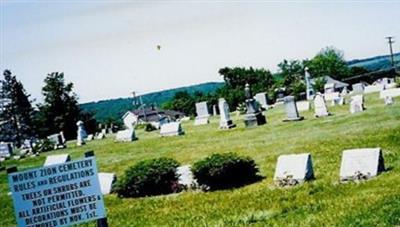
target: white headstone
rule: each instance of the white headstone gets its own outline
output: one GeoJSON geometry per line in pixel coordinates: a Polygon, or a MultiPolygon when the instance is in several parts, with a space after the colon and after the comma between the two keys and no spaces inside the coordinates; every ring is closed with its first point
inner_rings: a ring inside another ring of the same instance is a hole
{"type": "Polygon", "coordinates": [[[99,140],[106,138],[105,134],[104,134],[101,132],[97,134],[96,139],[99,140]]]}
{"type": "Polygon", "coordinates": [[[267,109],[268,109],[267,98],[267,94],[264,92],[260,92],[262,93],[257,93],[254,97],[255,100],[260,104],[262,108],[267,109]]]}
{"type": "Polygon", "coordinates": [[[333,99],[331,104],[332,106],[339,105],[344,105],[345,103],[345,98],[341,96],[337,97],[333,99]]]}
{"type": "Polygon", "coordinates": [[[192,187],[197,185],[197,181],[194,178],[193,174],[191,170],[190,165],[186,165],[178,167],[176,172],[178,175],[178,183],[187,187],[188,188],[192,188],[192,187]]]}
{"type": "Polygon", "coordinates": [[[78,126],[77,137],[77,145],[80,146],[84,145],[85,143],[85,138],[87,138],[87,134],[84,128],[84,123],[81,121],[79,121],[75,124],[78,126]]]}
{"type": "Polygon", "coordinates": [[[353,84],[352,86],[353,92],[352,90],[353,94],[358,93],[363,93],[364,91],[364,85],[361,83],[355,83],[357,84],[353,84]]]}
{"type": "Polygon", "coordinates": [[[1,142],[0,145],[0,157],[3,158],[8,158],[12,156],[13,152],[12,143],[7,143],[1,142]]]}
{"type": "Polygon", "coordinates": [[[381,149],[379,148],[365,148],[361,149],[355,149],[347,150],[343,151],[341,166],[340,171],[340,181],[353,180],[368,179],[377,176],[381,172],[385,170],[384,162],[381,149]]]}
{"type": "Polygon", "coordinates": [[[365,87],[364,89],[364,93],[366,94],[370,93],[379,92],[385,89],[384,85],[382,84],[377,84],[375,85],[370,85],[365,87]]]}
{"type": "Polygon", "coordinates": [[[308,101],[297,101],[296,103],[298,111],[301,112],[310,110],[310,102],[308,101]]]}
{"type": "Polygon", "coordinates": [[[135,134],[135,130],[132,128],[129,129],[118,131],[116,136],[116,140],[122,142],[131,142],[135,140],[136,140],[135,134]]]}
{"type": "Polygon", "coordinates": [[[54,145],[54,149],[63,148],[65,147],[65,139],[63,138],[63,134],[59,133],[61,134],[54,134],[47,137],[54,145]]]}
{"type": "Polygon", "coordinates": [[[364,95],[354,95],[356,96],[352,96],[350,100],[350,113],[355,113],[364,111],[364,106],[363,101],[364,103],[363,96],[364,95]]]}
{"type": "Polygon", "coordinates": [[[182,129],[180,122],[171,122],[162,125],[160,131],[160,135],[163,136],[178,136],[184,134],[184,132],[182,129]]]}
{"type": "Polygon", "coordinates": [[[198,102],[200,103],[196,103],[196,110],[197,116],[195,119],[194,125],[201,125],[208,124],[209,122],[209,116],[210,116],[208,111],[207,102],[198,102]]]}
{"type": "Polygon", "coordinates": [[[94,135],[93,134],[90,134],[87,136],[87,140],[90,141],[94,139],[94,135]]]}
{"type": "Polygon", "coordinates": [[[395,97],[396,97],[400,96],[400,88],[390,88],[392,89],[382,90],[380,93],[380,98],[382,99],[388,96],[395,97]]]}
{"type": "Polygon", "coordinates": [[[51,155],[47,156],[45,161],[44,166],[54,165],[57,164],[61,164],[70,161],[70,156],[67,154],[60,154],[58,155],[51,155]]]}
{"type": "Polygon", "coordinates": [[[384,100],[385,101],[385,105],[392,105],[394,102],[394,100],[392,96],[386,96],[384,100]]]}
{"type": "Polygon", "coordinates": [[[98,174],[99,182],[102,194],[105,195],[110,194],[112,190],[112,186],[116,179],[116,175],[113,173],[109,173],[99,172],[98,174]]]}
{"type": "Polygon", "coordinates": [[[330,93],[325,93],[324,96],[325,101],[330,101],[334,99],[339,97],[340,93],[339,95],[339,92],[334,92],[330,93]]]}
{"type": "Polygon", "coordinates": [[[314,99],[314,103],[315,115],[317,117],[322,117],[330,115],[330,113],[328,111],[324,98],[321,94],[317,94],[314,99]]]}
{"type": "Polygon", "coordinates": [[[217,109],[216,105],[213,105],[213,116],[216,116],[217,114],[217,109]]]}
{"type": "Polygon", "coordinates": [[[232,121],[230,117],[230,114],[229,107],[225,99],[223,98],[219,98],[218,102],[220,113],[220,128],[223,129],[228,129],[232,128],[236,126],[232,121]]]}
{"type": "Polygon", "coordinates": [[[303,154],[280,155],[278,158],[274,178],[275,181],[279,181],[281,183],[286,181],[293,180],[297,182],[297,183],[301,183],[307,180],[314,178],[313,167],[311,156],[308,152],[303,154]]]}

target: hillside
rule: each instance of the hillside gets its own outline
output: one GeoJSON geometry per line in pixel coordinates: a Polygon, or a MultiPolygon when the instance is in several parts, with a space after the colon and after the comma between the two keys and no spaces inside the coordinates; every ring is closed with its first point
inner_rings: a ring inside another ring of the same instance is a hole
{"type": "MultiPolygon", "coordinates": [[[[114,121],[118,121],[126,111],[132,109],[132,98],[120,98],[80,104],[80,106],[83,110],[95,113],[96,120],[102,122],[108,119],[114,119],[114,121]]],[[[142,100],[144,104],[149,105],[154,104],[159,106],[168,101],[171,100],[176,92],[186,90],[191,93],[198,91],[205,93],[213,92],[224,84],[223,82],[209,82],[196,85],[165,90],[142,95],[142,100]]],[[[388,55],[379,56],[363,59],[356,59],[347,62],[350,67],[363,67],[371,71],[386,69],[390,67],[390,59],[388,55]]],[[[395,61],[400,67],[400,52],[395,55],[395,61]]],[[[282,78],[276,77],[277,80],[282,78]]]]}
{"type": "MultiPolygon", "coordinates": [[[[74,160],[83,158],[84,151],[95,150],[99,172],[115,172],[119,178],[131,165],[146,159],[164,157],[174,158],[183,165],[193,163],[213,153],[235,152],[253,158],[259,167],[263,180],[240,188],[210,192],[184,192],[177,194],[140,198],[122,199],[113,194],[105,196],[105,202],[109,226],[272,226],[400,226],[400,220],[400,97],[396,98],[394,106],[385,106],[383,100],[378,98],[378,93],[365,95],[366,112],[350,114],[348,105],[329,107],[332,116],[316,119],[312,110],[300,113],[306,119],[298,122],[281,122],[285,117],[284,105],[265,112],[268,124],[250,129],[244,128],[243,116],[231,115],[238,127],[227,131],[218,129],[219,117],[212,117],[209,125],[193,127],[193,121],[184,122],[182,126],[185,131],[185,135],[178,137],[160,138],[158,131],[148,132],[137,130],[138,141],[130,143],[115,143],[112,136],[102,140],[90,141],[84,147],[77,147],[74,141],[69,141],[67,149],[42,154],[38,157],[6,161],[5,165],[18,164],[19,170],[42,166],[47,155],[54,154],[69,153],[74,160]],[[373,179],[360,183],[339,184],[339,173],[342,151],[348,148],[382,147],[387,171],[373,179]],[[278,188],[272,181],[278,155],[311,152],[316,180],[289,188],[278,188]]],[[[2,206],[0,214],[0,226],[14,226],[15,219],[11,197],[7,195],[8,189],[6,174],[3,170],[0,174],[0,202],[2,206]]],[[[94,222],[83,226],[95,226],[94,222]]]]}
{"type": "MultiPolygon", "coordinates": [[[[110,118],[116,119],[116,120],[120,119],[125,112],[132,109],[132,98],[117,98],[119,99],[102,100],[102,101],[80,104],[80,106],[84,111],[93,112],[95,113],[95,117],[97,121],[104,121],[110,118]]],[[[183,91],[188,91],[189,93],[193,93],[197,91],[204,93],[212,92],[223,85],[225,83],[219,82],[209,82],[196,85],[171,89],[145,94],[141,96],[144,104],[149,105],[154,104],[159,106],[165,102],[171,100],[176,92],[183,91]]]]}
{"type": "MultiPolygon", "coordinates": [[[[355,66],[367,68],[370,71],[376,71],[390,68],[391,66],[390,57],[389,55],[386,55],[382,56],[377,56],[369,58],[363,59],[355,59],[347,62],[350,67],[355,67],[355,66]]],[[[394,56],[395,65],[400,67],[400,53],[395,53],[394,56]]]]}

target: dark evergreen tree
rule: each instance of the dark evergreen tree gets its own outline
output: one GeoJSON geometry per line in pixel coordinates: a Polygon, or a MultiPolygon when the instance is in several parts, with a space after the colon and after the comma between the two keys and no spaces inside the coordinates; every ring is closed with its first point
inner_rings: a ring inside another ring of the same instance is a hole
{"type": "Polygon", "coordinates": [[[1,104],[0,109],[0,140],[5,141],[14,142],[18,147],[22,143],[24,139],[28,139],[34,136],[33,116],[34,110],[29,99],[30,94],[27,94],[21,82],[16,79],[16,76],[12,75],[11,70],[5,70],[3,74],[4,78],[1,82],[0,100],[1,104]]]}
{"type": "Polygon", "coordinates": [[[42,93],[44,97],[44,103],[38,106],[40,111],[37,115],[37,120],[40,127],[40,135],[43,137],[53,133],[57,133],[63,131],[67,140],[76,137],[76,123],[79,119],[80,114],[80,110],[78,105],[77,96],[73,91],[73,83],[66,83],[64,79],[64,73],[55,72],[48,74],[44,81],[45,85],[42,89],[42,93]]]}

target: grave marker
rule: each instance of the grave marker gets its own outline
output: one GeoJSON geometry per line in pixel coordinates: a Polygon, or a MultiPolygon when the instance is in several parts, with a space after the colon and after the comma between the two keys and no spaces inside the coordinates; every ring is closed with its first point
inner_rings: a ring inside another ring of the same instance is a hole
{"type": "Polygon", "coordinates": [[[354,95],[356,96],[352,96],[350,100],[350,113],[355,113],[364,111],[364,106],[363,101],[364,103],[363,96],[364,95],[354,95]]]}
{"type": "Polygon", "coordinates": [[[184,130],[183,132],[180,122],[172,122],[161,125],[160,134],[162,136],[177,136],[182,135],[184,134],[184,130]]]}
{"type": "Polygon", "coordinates": [[[210,116],[208,111],[207,102],[203,101],[205,102],[200,102],[195,104],[196,106],[196,110],[197,116],[195,119],[194,125],[201,125],[208,124],[209,122],[209,116],[210,116]]]}
{"type": "Polygon", "coordinates": [[[112,188],[113,184],[116,180],[116,175],[113,173],[107,173],[99,172],[98,174],[99,182],[102,194],[105,195],[109,194],[112,192],[112,188]]]}
{"type": "Polygon", "coordinates": [[[67,154],[60,154],[56,155],[51,155],[47,156],[45,162],[43,166],[48,166],[52,165],[65,163],[69,161],[70,161],[70,156],[67,154]]]}
{"type": "Polygon", "coordinates": [[[299,115],[295,101],[295,97],[293,96],[286,96],[285,98],[284,96],[285,111],[286,109],[287,118],[283,121],[297,121],[302,120],[305,118],[299,115]]]}
{"type": "Polygon", "coordinates": [[[122,142],[131,142],[137,139],[135,135],[135,130],[132,128],[124,130],[122,130],[118,131],[116,136],[116,140],[122,142]]]}
{"type": "Polygon", "coordinates": [[[225,99],[224,98],[220,98],[218,101],[219,108],[220,112],[220,129],[229,129],[235,127],[237,127],[236,126],[230,118],[229,107],[225,99]]]}
{"type": "Polygon", "coordinates": [[[331,114],[328,111],[324,98],[321,94],[317,94],[315,97],[314,102],[315,116],[317,117],[321,117],[328,116],[331,114]]]}
{"type": "Polygon", "coordinates": [[[384,160],[382,154],[381,148],[364,148],[362,149],[358,149],[344,150],[343,152],[340,171],[340,180],[343,181],[355,180],[368,179],[376,176],[381,172],[385,171],[384,160]]]}
{"type": "Polygon", "coordinates": [[[1,142],[0,145],[0,158],[10,158],[12,156],[13,152],[13,148],[11,143],[7,143],[1,142]]]}
{"type": "Polygon", "coordinates": [[[314,178],[313,166],[311,156],[309,153],[302,154],[280,155],[278,158],[274,177],[274,181],[275,181],[282,186],[291,185],[302,183],[305,181],[310,180],[314,178]]]}

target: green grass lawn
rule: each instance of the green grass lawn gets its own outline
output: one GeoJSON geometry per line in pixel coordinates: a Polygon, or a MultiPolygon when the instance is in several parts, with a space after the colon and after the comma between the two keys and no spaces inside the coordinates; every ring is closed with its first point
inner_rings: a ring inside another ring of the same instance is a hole
{"type": "MultiPolygon", "coordinates": [[[[283,106],[265,112],[268,124],[246,130],[241,116],[232,116],[238,127],[224,131],[218,129],[219,117],[213,117],[209,125],[193,127],[193,121],[182,123],[186,134],[180,137],[160,138],[158,132],[137,131],[138,141],[131,143],[115,143],[111,137],[101,141],[92,141],[82,147],[77,147],[71,142],[68,149],[43,154],[39,157],[24,159],[19,161],[7,160],[6,165],[17,164],[19,170],[42,166],[46,155],[61,153],[69,153],[73,159],[81,159],[86,150],[94,150],[97,158],[99,172],[114,172],[120,177],[128,167],[141,160],[159,157],[171,157],[183,164],[191,164],[213,153],[234,152],[252,157],[259,166],[261,174],[265,177],[262,181],[236,189],[210,192],[186,192],[163,196],[127,199],[121,199],[114,195],[104,196],[109,225],[122,227],[129,226],[239,226],[243,225],[270,226],[391,226],[400,225],[400,98],[391,106],[384,106],[384,102],[375,93],[365,96],[365,105],[367,110],[361,113],[349,114],[349,105],[328,107],[333,116],[322,118],[314,118],[313,111],[303,112],[305,120],[297,122],[281,122],[285,117],[283,106]],[[339,184],[339,173],[342,151],[347,148],[381,147],[388,171],[371,180],[360,183],[339,184]],[[290,188],[277,188],[272,181],[277,158],[280,154],[311,152],[316,180],[290,188]]],[[[0,174],[0,226],[14,226],[15,220],[11,197],[7,195],[8,189],[6,174],[3,170],[0,174]]],[[[87,226],[95,226],[93,222],[87,226]]]]}

